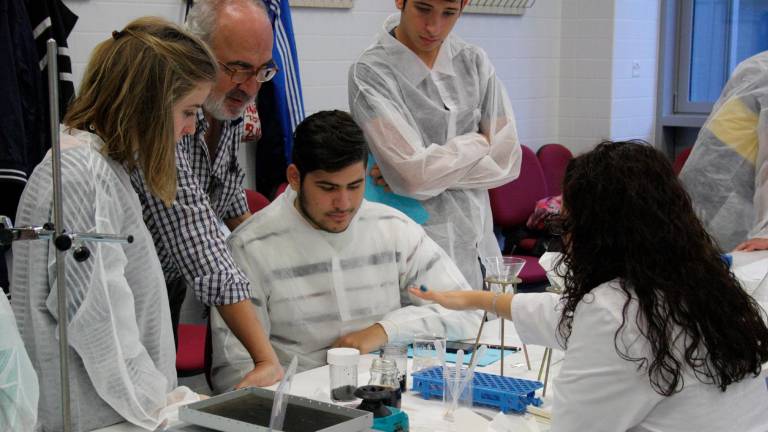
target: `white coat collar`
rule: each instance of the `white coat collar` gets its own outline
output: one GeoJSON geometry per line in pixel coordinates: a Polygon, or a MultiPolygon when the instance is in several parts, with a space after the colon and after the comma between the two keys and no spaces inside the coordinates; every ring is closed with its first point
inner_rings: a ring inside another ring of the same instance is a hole
{"type": "Polygon", "coordinates": [[[393,14],[386,19],[379,37],[379,41],[387,52],[392,58],[392,64],[396,64],[399,71],[405,75],[409,82],[413,84],[418,84],[423,80],[432,72],[437,72],[448,75],[455,76],[452,59],[455,51],[453,34],[449,34],[447,38],[443,41],[439,50],[438,55],[431,71],[416,54],[389,33],[400,23],[400,14],[393,14]]]}
{"type": "Polygon", "coordinates": [[[365,204],[365,199],[361,203],[361,207],[354,216],[347,229],[340,233],[331,233],[313,227],[310,222],[306,220],[293,203],[297,198],[297,194],[289,185],[280,197],[283,201],[282,204],[293,217],[293,223],[297,225],[307,236],[322,238],[335,250],[340,251],[354,243],[356,228],[362,208],[365,204]]]}

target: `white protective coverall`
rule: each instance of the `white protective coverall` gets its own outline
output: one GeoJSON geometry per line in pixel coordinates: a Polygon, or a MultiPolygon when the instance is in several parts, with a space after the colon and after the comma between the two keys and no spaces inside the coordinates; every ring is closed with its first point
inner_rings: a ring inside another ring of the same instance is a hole
{"type": "Polygon", "coordinates": [[[37,376],[31,363],[18,332],[14,315],[7,299],[4,295],[0,295],[0,359],[0,431],[32,431],[36,423],[39,394],[39,388],[37,376]]]}
{"type": "MultiPolygon", "coordinates": [[[[560,372],[552,381],[553,406],[551,432],[609,432],[632,431],[719,432],[723,431],[764,432],[768,423],[768,399],[766,389],[768,370],[764,369],[758,377],[748,376],[740,382],[731,384],[724,393],[717,386],[702,383],[690,370],[684,371],[682,391],[666,398],[653,390],[645,367],[638,370],[638,364],[621,358],[616,351],[614,336],[622,322],[622,309],[627,297],[617,280],[603,284],[592,290],[589,301],[582,301],[575,310],[571,333],[560,372]]],[[[559,295],[548,293],[516,294],[512,301],[512,317],[517,331],[523,343],[562,349],[557,328],[562,309],[559,295]]],[[[629,347],[629,354],[634,357],[650,357],[650,347],[637,325],[638,319],[628,318],[617,343],[622,347],[629,347]]],[[[636,317],[638,309],[637,300],[631,302],[627,311],[627,317],[636,317]]]]}
{"type": "MultiPolygon", "coordinates": [[[[460,272],[443,251],[426,235],[421,227],[399,211],[381,204],[364,201],[347,229],[340,233],[329,233],[312,227],[292,205],[297,194],[289,188],[267,207],[239,226],[227,240],[235,260],[251,282],[253,303],[260,307],[260,318],[282,363],[286,364],[294,355],[298,356],[300,371],[326,365],[326,352],[339,337],[378,323],[384,328],[390,342],[409,341],[417,334],[441,335],[453,340],[474,337],[479,327],[479,313],[450,311],[438,305],[424,303],[408,294],[407,286],[424,284],[435,290],[470,289],[460,272]]],[[[212,310],[213,348],[213,378],[216,391],[225,390],[238,382],[238,378],[253,367],[249,354],[227,327],[219,315],[212,310]]]]}
{"type": "Polygon", "coordinates": [[[478,256],[497,256],[501,253],[493,231],[492,218],[487,190],[514,180],[519,174],[521,154],[512,107],[503,85],[496,76],[493,67],[484,51],[451,35],[443,41],[432,71],[409,49],[389,33],[399,22],[399,15],[393,15],[386,22],[377,42],[363,52],[349,71],[349,101],[351,113],[364,132],[373,154],[388,184],[394,192],[422,201],[430,217],[423,227],[428,235],[442,247],[455,262],[473,288],[478,289],[483,285],[478,256]]]}
{"type": "Polygon", "coordinates": [[[768,142],[768,51],[756,55],[740,63],[725,86],[708,119],[701,130],[692,151],[681,172],[680,178],[691,197],[696,211],[708,231],[724,250],[730,250],[745,240],[757,237],[768,238],[768,142]]]}
{"type": "MultiPolygon", "coordinates": [[[[184,387],[176,388],[175,352],[166,290],[162,271],[149,233],[143,221],[141,207],[124,167],[99,153],[103,143],[96,135],[62,127],[62,176],[64,229],[73,232],[92,232],[133,235],[133,244],[86,243],[92,254],[86,262],[77,263],[69,252],[66,256],[66,285],[68,296],[68,338],[70,346],[70,394],[74,430],[90,430],[127,420],[151,431],[161,423],[162,409],[179,399],[194,400],[198,397],[184,387]]],[[[17,242],[13,244],[14,269],[11,287],[13,308],[21,335],[40,380],[39,423],[44,431],[61,431],[59,355],[55,248],[48,240],[17,242]]],[[[39,225],[52,219],[52,197],[51,160],[49,153],[30,178],[19,203],[16,222],[18,226],[39,225]]]]}

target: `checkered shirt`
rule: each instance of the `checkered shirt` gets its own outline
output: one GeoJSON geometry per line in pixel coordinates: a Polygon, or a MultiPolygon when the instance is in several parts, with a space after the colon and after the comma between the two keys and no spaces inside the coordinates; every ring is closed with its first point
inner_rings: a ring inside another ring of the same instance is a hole
{"type": "Polygon", "coordinates": [[[238,149],[242,133],[242,118],[223,122],[216,154],[212,161],[204,138],[209,126],[202,111],[198,109],[195,135],[185,136],[176,147],[177,193],[172,206],[168,208],[150,192],[140,169],[133,170],[131,181],[142,203],[144,220],[153,238],[163,269],[166,281],[172,281],[182,277],[194,290],[195,296],[206,305],[220,305],[236,303],[250,297],[249,281],[236,266],[226,245],[224,236],[218,226],[221,220],[225,220],[245,214],[248,210],[242,186],[244,174],[237,160],[238,149]]]}

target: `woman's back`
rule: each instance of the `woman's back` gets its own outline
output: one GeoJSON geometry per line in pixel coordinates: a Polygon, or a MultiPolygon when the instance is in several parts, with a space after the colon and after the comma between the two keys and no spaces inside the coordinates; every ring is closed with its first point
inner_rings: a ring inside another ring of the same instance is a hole
{"type": "Polygon", "coordinates": [[[640,364],[621,357],[616,349],[634,358],[652,358],[650,345],[639,328],[647,325],[642,318],[636,320],[638,304],[635,298],[627,304],[625,327],[617,334],[622,322],[623,309],[628,296],[616,280],[602,284],[586,295],[575,311],[572,331],[560,374],[554,381],[554,395],[553,432],[574,431],[650,431],[699,432],[716,431],[763,432],[768,430],[768,389],[765,384],[768,373],[765,368],[758,377],[748,376],[739,382],[732,383],[724,393],[718,386],[702,382],[685,366],[682,339],[677,340],[673,353],[682,365],[682,390],[670,396],[664,396],[656,392],[649,379],[648,370],[640,364]]]}
{"type": "MultiPolygon", "coordinates": [[[[143,222],[140,206],[124,169],[100,153],[101,141],[93,134],[75,130],[62,134],[62,168],[64,204],[64,228],[69,231],[133,235],[134,243],[124,245],[109,243],[86,243],[92,254],[85,262],[78,263],[67,253],[67,283],[69,318],[70,374],[74,430],[88,430],[122,421],[124,417],[146,418],[153,410],[165,406],[165,394],[175,386],[174,351],[164,280],[151,238],[143,222]]],[[[11,286],[13,307],[20,333],[39,376],[41,388],[38,419],[45,430],[61,430],[59,391],[59,361],[56,310],[55,253],[48,241],[14,242],[14,272],[11,286]]],[[[51,161],[48,156],[35,170],[21,198],[16,225],[39,225],[52,219],[51,161]]]]}

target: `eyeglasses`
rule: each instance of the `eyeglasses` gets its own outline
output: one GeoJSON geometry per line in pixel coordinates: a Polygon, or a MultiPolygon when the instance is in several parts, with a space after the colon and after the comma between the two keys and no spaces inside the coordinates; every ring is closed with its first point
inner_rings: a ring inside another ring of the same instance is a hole
{"type": "Polygon", "coordinates": [[[219,65],[223,68],[225,73],[230,76],[231,82],[238,84],[242,84],[248,81],[252,78],[254,78],[261,83],[269,81],[277,74],[279,70],[276,64],[271,61],[257,69],[244,69],[234,68],[219,61],[219,65]]]}

